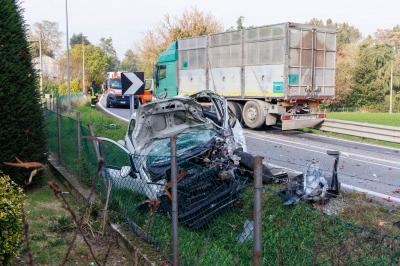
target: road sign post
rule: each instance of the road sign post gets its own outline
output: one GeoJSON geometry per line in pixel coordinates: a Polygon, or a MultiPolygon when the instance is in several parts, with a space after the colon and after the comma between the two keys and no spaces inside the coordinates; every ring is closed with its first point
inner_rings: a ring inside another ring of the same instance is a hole
{"type": "Polygon", "coordinates": [[[137,95],[145,93],[144,92],[145,85],[144,78],[144,72],[121,72],[121,80],[122,94],[126,96],[130,96],[130,115],[132,115],[134,111],[135,107],[135,102],[137,95]]]}

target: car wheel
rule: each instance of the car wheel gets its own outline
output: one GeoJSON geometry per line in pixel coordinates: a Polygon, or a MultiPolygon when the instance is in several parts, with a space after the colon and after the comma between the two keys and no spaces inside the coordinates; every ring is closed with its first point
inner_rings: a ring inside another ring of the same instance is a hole
{"type": "Polygon", "coordinates": [[[238,121],[243,125],[243,117],[242,115],[243,105],[237,102],[229,101],[228,102],[228,107],[235,115],[238,121]]]}
{"type": "Polygon", "coordinates": [[[245,105],[244,106],[242,114],[244,122],[247,127],[255,129],[261,127],[265,122],[264,110],[265,106],[265,102],[258,100],[250,100],[252,101],[247,101],[245,105]]]}
{"type": "Polygon", "coordinates": [[[110,104],[108,100],[106,103],[106,107],[109,108],[112,106],[110,104]]]}

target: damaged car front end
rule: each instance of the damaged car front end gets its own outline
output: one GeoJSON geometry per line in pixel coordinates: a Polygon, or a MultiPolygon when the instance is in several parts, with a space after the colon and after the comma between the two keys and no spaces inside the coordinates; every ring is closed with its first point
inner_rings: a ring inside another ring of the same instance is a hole
{"type": "MultiPolygon", "coordinates": [[[[170,183],[171,171],[171,146],[170,138],[176,135],[176,143],[178,170],[178,218],[180,223],[194,229],[201,228],[217,215],[227,209],[231,208],[240,199],[242,190],[251,175],[244,173],[241,164],[241,155],[246,154],[246,145],[241,127],[235,116],[229,113],[225,99],[209,91],[205,91],[191,96],[180,96],[166,100],[161,100],[141,106],[131,118],[124,143],[113,142],[129,155],[130,164],[118,168],[110,166],[107,161],[102,173],[111,181],[113,188],[126,190],[143,195],[148,199],[158,201],[159,210],[169,213],[171,209],[170,183]]],[[[146,206],[142,205],[137,207],[145,210],[146,206]]],[[[103,138],[98,139],[105,141],[110,141],[103,138]]],[[[267,175],[272,176],[268,171],[267,175]]]]}

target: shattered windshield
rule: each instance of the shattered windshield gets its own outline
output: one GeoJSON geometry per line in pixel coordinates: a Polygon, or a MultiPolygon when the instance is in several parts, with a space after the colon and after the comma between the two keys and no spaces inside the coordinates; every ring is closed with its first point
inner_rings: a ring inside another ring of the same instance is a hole
{"type": "MultiPolygon", "coordinates": [[[[190,154],[196,151],[200,151],[210,142],[212,138],[216,136],[216,131],[211,129],[201,128],[182,133],[177,136],[176,144],[177,148],[177,158],[185,154],[190,154]]],[[[167,139],[158,140],[153,143],[150,148],[150,152],[148,154],[147,165],[153,165],[162,163],[166,162],[170,160],[171,153],[170,146],[170,138],[165,138],[167,139]]]]}

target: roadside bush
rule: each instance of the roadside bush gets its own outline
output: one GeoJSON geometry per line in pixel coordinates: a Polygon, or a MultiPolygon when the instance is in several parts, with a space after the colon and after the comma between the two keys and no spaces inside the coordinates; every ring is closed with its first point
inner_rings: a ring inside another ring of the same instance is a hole
{"type": "Polygon", "coordinates": [[[11,181],[9,177],[0,172],[0,265],[7,265],[17,253],[21,244],[22,236],[22,230],[23,226],[22,222],[21,211],[22,205],[25,198],[24,194],[21,188],[11,181]]]}
{"type": "MultiPolygon", "coordinates": [[[[82,92],[82,90],[80,86],[80,82],[77,80],[71,80],[70,85],[70,90],[71,94],[74,94],[82,92]]],[[[59,91],[58,89],[59,95],[67,95],[68,93],[68,89],[67,82],[63,82],[59,87],[59,91]]]]}
{"type": "Polygon", "coordinates": [[[44,93],[49,94],[58,94],[59,86],[55,81],[49,80],[45,80],[43,83],[43,85],[44,93]]]}

